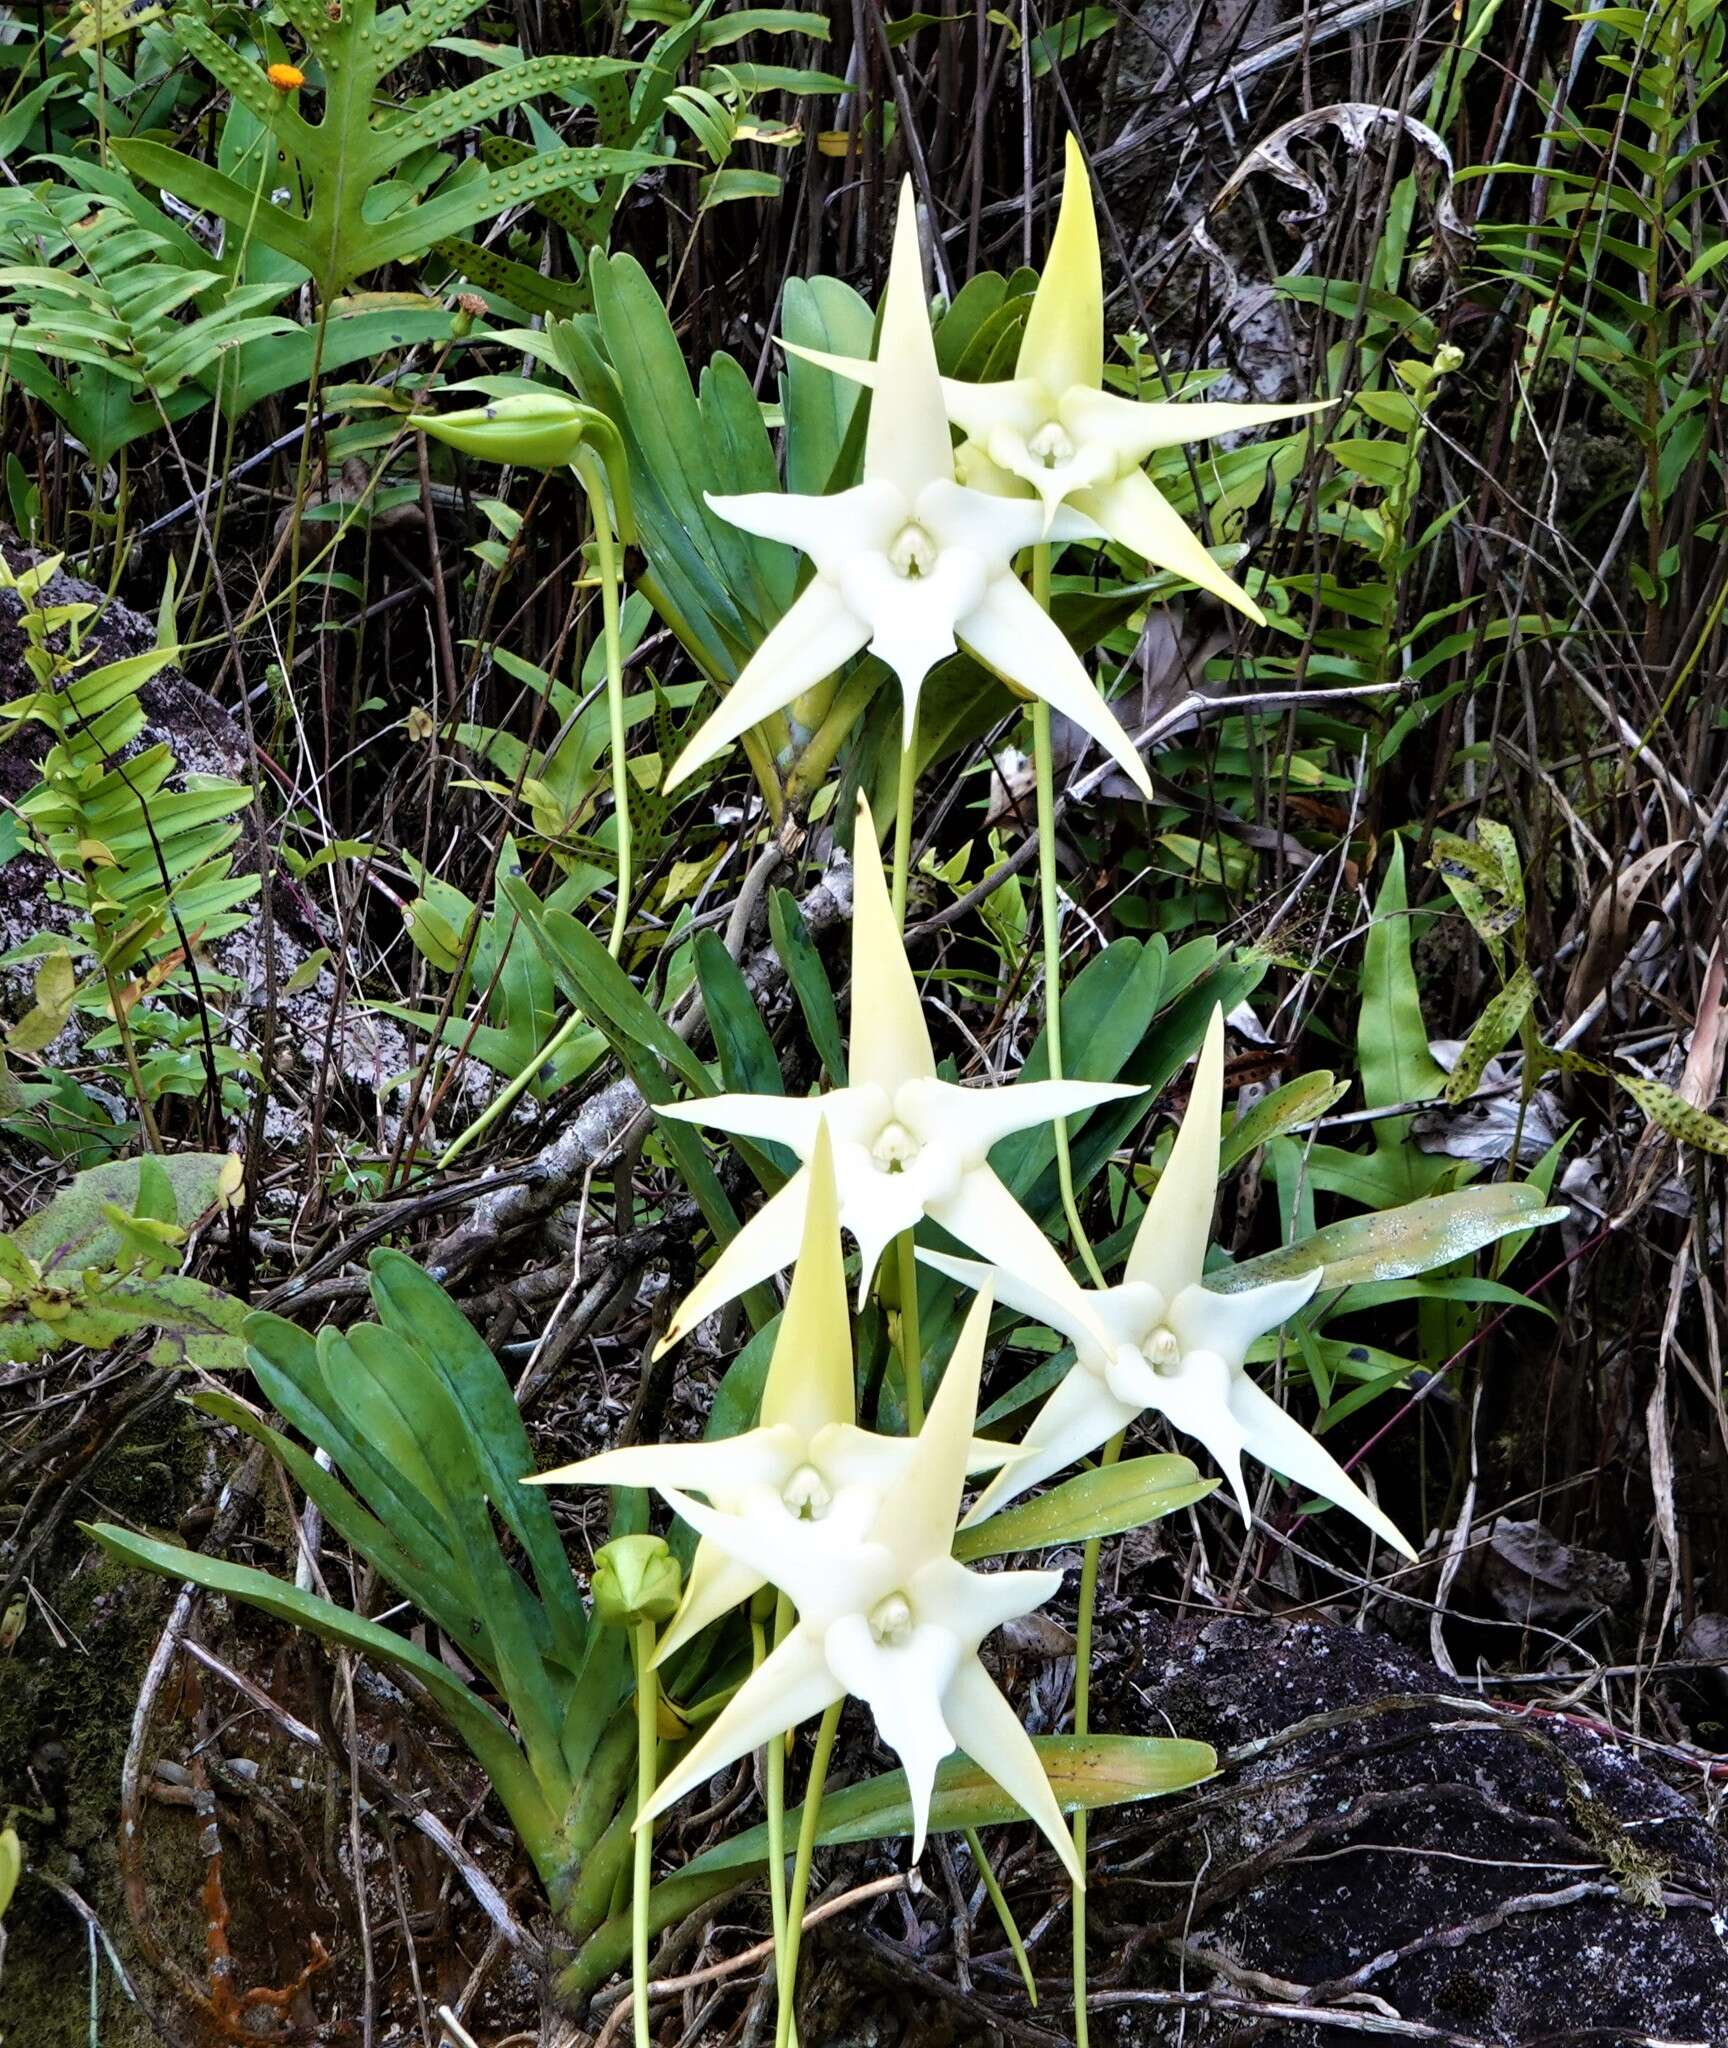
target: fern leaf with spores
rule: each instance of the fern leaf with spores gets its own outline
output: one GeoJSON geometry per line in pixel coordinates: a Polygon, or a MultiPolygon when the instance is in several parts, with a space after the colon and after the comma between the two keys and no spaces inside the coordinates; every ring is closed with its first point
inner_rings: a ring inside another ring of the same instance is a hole
{"type": "Polygon", "coordinates": [[[663,166],[664,160],[648,151],[607,149],[599,146],[571,146],[468,179],[460,192],[436,192],[380,231],[371,229],[370,266],[403,259],[514,205],[531,202],[548,192],[611,175],[628,175],[663,166]]]}
{"type": "Polygon", "coordinates": [[[567,316],[586,309],[589,297],[581,286],[543,275],[527,265],[475,243],[449,238],[435,242],[431,252],[451,264],[459,275],[481,290],[503,298],[523,312],[545,318],[567,316]]]}
{"type": "Polygon", "coordinates": [[[278,91],[269,81],[263,63],[244,57],[195,15],[180,9],[173,18],[173,32],[182,45],[239,103],[247,108],[266,129],[283,141],[303,143],[314,130],[294,106],[290,96],[278,91]]]}
{"type": "Polygon", "coordinates": [[[387,147],[386,163],[401,161],[416,149],[436,145],[541,93],[585,92],[598,78],[635,69],[627,60],[603,57],[549,55],[503,66],[488,75],[409,108],[380,124],[380,135],[387,147]]]}

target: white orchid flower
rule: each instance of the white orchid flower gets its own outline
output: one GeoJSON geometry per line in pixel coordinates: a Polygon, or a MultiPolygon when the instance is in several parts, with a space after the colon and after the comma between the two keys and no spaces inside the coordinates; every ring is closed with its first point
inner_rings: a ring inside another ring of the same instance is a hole
{"type": "Polygon", "coordinates": [[[661,1348],[675,1342],[717,1309],[794,1261],[813,1194],[809,1162],[824,1122],[832,1139],[841,1223],[861,1248],[858,1301],[861,1307],[882,1252],[894,1238],[928,1215],[966,1245],[1001,1262],[1052,1294],[1068,1280],[1062,1260],[988,1164],[990,1148],[1014,1133],[1142,1091],[1125,1084],[1053,1081],[966,1088],[939,1079],[916,987],[892,910],[873,822],[860,797],[854,845],[851,1030],[848,1087],[801,1099],[769,1095],[725,1094],[659,1110],[663,1114],[749,1138],[784,1143],[805,1163],[732,1239],[674,1315],[661,1348]]]}
{"type": "Polygon", "coordinates": [[[1077,1887],[1083,1877],[1037,1750],[976,1654],[986,1634],[1050,1600],[1062,1582],[1057,1571],[973,1572],[950,1554],[971,1444],[989,1305],[987,1293],[974,1303],[920,1435],[906,1441],[907,1461],[884,1494],[858,1487],[837,1498],[822,1519],[798,1520],[760,1497],[737,1514],[721,1513],[665,1486],[663,1494],[716,1549],[790,1596],[799,1617],[791,1632],[744,1683],[701,1738],[661,1783],[636,1824],[641,1826],[728,1765],[850,1694],[869,1705],[882,1738],[906,1770],[914,1819],[914,1861],[923,1851],[936,1766],[958,1746],[1014,1798],[1052,1843],[1077,1887]]]}
{"type": "MultiPolygon", "coordinates": [[[[856,1426],[853,1358],[831,1146],[823,1124],[809,1163],[810,1191],[801,1250],[763,1386],[758,1427],[726,1439],[620,1448],[530,1478],[533,1485],[606,1484],[695,1490],[720,1511],[796,1526],[838,1514],[842,1525],[853,1524],[903,1475],[914,1452],[913,1439],[877,1435],[856,1426]]],[[[747,1600],[766,1582],[763,1574],[703,1538],[695,1551],[679,1608],[657,1646],[655,1664],[662,1663],[711,1623],[747,1600]]],[[[991,1470],[1015,1454],[1010,1447],[978,1440],[967,1463],[971,1471],[991,1470]]]]}
{"type": "MultiPolygon", "coordinates": [[[[1275,404],[1135,401],[1103,390],[1104,302],[1100,246],[1086,165],[1076,140],[1069,136],[1062,201],[1049,257],[1036,291],[1011,380],[978,385],[945,378],[941,391],[949,419],[967,436],[959,468],[970,483],[1006,491],[1029,486],[1043,505],[1042,538],[1061,537],[1055,523],[1063,511],[1080,515],[1091,528],[1218,597],[1261,625],[1264,613],[1220,567],[1140,467],[1152,452],[1326,409],[1333,401],[1275,404]]],[[[875,390],[883,365],[796,347],[794,353],[875,390]]]]}
{"type": "Polygon", "coordinates": [[[1072,1339],[1077,1361],[1045,1403],[1021,1442],[1022,1455],[1000,1473],[975,1506],[967,1522],[979,1522],[1036,1483],[1098,1448],[1150,1409],[1205,1445],[1228,1477],[1245,1521],[1251,1514],[1241,1463],[1244,1452],[1352,1514],[1404,1557],[1416,1558],[1405,1537],[1319,1442],[1251,1379],[1244,1366],[1249,1347],[1304,1306],[1320,1283],[1321,1271],[1227,1294],[1202,1284],[1220,1159],[1224,1039],[1222,1013],[1213,1010],[1187,1110],[1130,1252],[1122,1285],[1085,1291],[1068,1277],[1054,1290],[1008,1266],[989,1267],[921,1251],[919,1257],[957,1280],[994,1291],[1003,1301],[1072,1339]]]}
{"type": "MultiPolygon", "coordinates": [[[[1012,557],[1052,531],[1037,505],[966,488],[958,484],[928,312],[910,181],[902,187],[876,362],[867,366],[882,384],[869,414],[861,484],[828,496],[769,493],[707,497],[711,510],[749,532],[796,547],[810,557],[817,573],[755,653],[665,779],[668,792],[754,725],[789,704],[867,646],[898,675],[903,695],[903,745],[910,745],[918,698],[927,673],[961,646],[1026,694],[1041,698],[1096,739],[1150,798],[1150,782],[1141,759],[1060,630],[1013,574],[1012,557]]],[[[1071,516],[1059,537],[1093,535],[1094,528],[1071,516]]]]}

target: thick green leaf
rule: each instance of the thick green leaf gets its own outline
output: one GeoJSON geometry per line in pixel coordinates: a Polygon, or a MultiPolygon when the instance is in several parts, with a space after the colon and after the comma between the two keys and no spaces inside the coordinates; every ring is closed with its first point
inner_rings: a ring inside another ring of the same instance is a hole
{"type": "MultiPolygon", "coordinates": [[[[792,493],[822,495],[839,486],[836,470],[864,388],[787,353],[781,375],[786,431],[786,489],[792,493]]],[[[843,356],[867,357],[872,353],[875,321],[869,305],[839,278],[788,279],[782,299],[781,332],[788,343],[843,356]]]]}
{"type": "Polygon", "coordinates": [[[587,1643],[587,1623],[546,1493],[519,1483],[536,1468],[535,1455],[511,1390],[490,1349],[441,1287],[403,1252],[380,1247],[369,1258],[374,1299],[384,1323],[412,1345],[427,1366],[439,1375],[462,1413],[492,1504],[527,1554],[561,1654],[574,1674],[587,1643]]]}
{"type": "Polygon", "coordinates": [[[493,1684],[498,1680],[496,1655],[483,1611],[477,1611],[448,1554],[416,1557],[390,1528],[354,1498],[332,1470],[267,1423],[248,1405],[220,1391],[205,1389],[191,1396],[191,1405],[240,1431],[269,1449],[323,1514],[326,1524],[447,1635],[493,1684]]]}
{"type": "MultiPolygon", "coordinates": [[[[1438,1098],[1446,1086],[1446,1074],[1431,1055],[1413,965],[1403,847],[1396,838],[1364,948],[1357,1047],[1366,1106],[1377,1109],[1438,1098]]],[[[1373,1127],[1376,1150],[1388,1156],[1385,1164],[1405,1197],[1421,1194],[1447,1166],[1445,1160],[1430,1160],[1408,1143],[1409,1118],[1380,1118],[1373,1127]]]]}
{"type": "Polygon", "coordinates": [[[458,1569],[464,1572],[475,1611],[484,1612],[497,1655],[501,1682],[524,1737],[531,1763],[549,1800],[560,1806],[566,1792],[559,1739],[563,1709],[543,1659],[544,1622],[525,1586],[506,1562],[489,1513],[481,1456],[450,1390],[417,1349],[381,1326],[361,1322],[337,1340],[327,1330],[320,1339],[327,1381],[349,1418],[430,1502],[443,1520],[458,1569]]]}
{"type": "MultiPolygon", "coordinates": [[[[1206,1744],[1176,1739],[1069,1735],[1032,1738],[1063,1811],[1092,1810],[1175,1793],[1202,1782],[1217,1770],[1216,1753],[1206,1744]]],[[[653,1888],[648,1905],[651,1927],[666,1927],[763,1865],[768,1855],[767,1828],[762,1824],[711,1849],[653,1888]]],[[[913,1832],[905,1773],[897,1771],[826,1793],[815,1838],[821,1847],[896,1838],[913,1832]]],[[[933,1834],[1007,1824],[1025,1818],[1014,1802],[969,1759],[952,1755],[938,1767],[928,1826],[933,1834]]],[[[628,1910],[609,1918],[586,1943],[559,1988],[577,1996],[598,1986],[629,1957],[631,1919],[628,1910]]],[[[796,1839],[802,1808],[785,1816],[786,1840],[796,1839]]]]}
{"type": "Polygon", "coordinates": [[[846,1086],[847,1067],[836,1002],[830,980],[794,897],[782,888],[772,892],[769,909],[770,930],[774,946],[789,979],[831,1088],[846,1086]]]}
{"type": "Polygon", "coordinates": [[[1186,1508],[1216,1489],[1217,1479],[1201,1479],[1191,1460],[1174,1454],[1144,1456],[1082,1472],[1041,1496],[1013,1505],[974,1527],[957,1532],[953,1555],[967,1563],[1017,1552],[1033,1551],[1122,1533],[1186,1508]]]}
{"type": "Polygon", "coordinates": [[[252,1372],[271,1404],[303,1436],[326,1455],[373,1512],[429,1568],[453,1576],[456,1564],[447,1532],[434,1506],[364,1434],[356,1431],[330,1389],[318,1341],[286,1320],[260,1311],[247,1319],[245,1333],[252,1372]]]}
{"type": "Polygon", "coordinates": [[[1205,1284],[1216,1291],[1233,1292],[1324,1268],[1322,1287],[1327,1290],[1430,1272],[1469,1255],[1507,1235],[1563,1220],[1569,1211],[1563,1206],[1548,1207],[1541,1190],[1522,1184],[1494,1184],[1416,1200],[1396,1208],[1340,1221],[1292,1244],[1238,1264],[1208,1272],[1205,1284]]]}
{"type": "Polygon", "coordinates": [[[1322,1071],[1300,1076],[1261,1099],[1224,1133],[1220,1161],[1220,1176],[1226,1175],[1243,1159],[1273,1139],[1317,1121],[1348,1092],[1348,1082],[1335,1082],[1331,1073],[1322,1071]]]}
{"type": "Polygon", "coordinates": [[[779,1061],[756,1000],[740,968],[716,932],[699,932],[694,945],[695,967],[726,1088],[729,1092],[782,1095],[786,1091],[779,1061]]]}

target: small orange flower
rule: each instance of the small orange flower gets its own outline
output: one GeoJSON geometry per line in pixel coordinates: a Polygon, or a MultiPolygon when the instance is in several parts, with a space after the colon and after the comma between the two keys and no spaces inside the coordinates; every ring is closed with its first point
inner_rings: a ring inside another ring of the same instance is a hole
{"type": "Polygon", "coordinates": [[[266,70],[266,75],[270,83],[280,91],[285,93],[299,89],[305,82],[305,76],[298,67],[287,63],[271,63],[266,70]]]}

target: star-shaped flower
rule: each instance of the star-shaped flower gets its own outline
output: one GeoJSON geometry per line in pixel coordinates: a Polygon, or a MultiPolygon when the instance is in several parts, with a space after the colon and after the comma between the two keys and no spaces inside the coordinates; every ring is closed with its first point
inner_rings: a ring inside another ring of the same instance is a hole
{"type": "MultiPolygon", "coordinates": [[[[1147,769],[1060,630],[1013,574],[1012,556],[1052,532],[1052,521],[1033,503],[966,488],[955,481],[954,459],[927,308],[910,181],[902,189],[876,362],[863,366],[880,385],[868,419],[861,484],[826,497],[776,493],[708,497],[713,511],[749,532],[796,547],[811,558],[817,573],[757,651],[665,778],[668,792],[751,727],[790,703],[867,646],[899,677],[903,696],[903,744],[910,745],[920,689],[931,668],[963,646],[989,668],[1088,731],[1150,797],[1147,769]]],[[[1094,530],[1073,517],[1058,532],[1071,538],[1094,530]]]]}
{"type": "Polygon", "coordinates": [[[958,1746],[1013,1797],[1053,1844],[1077,1886],[1083,1878],[1037,1750],[976,1654],[985,1635],[1051,1599],[1062,1579],[1056,1571],[971,1572],[951,1555],[973,1428],[990,1299],[984,1294],[973,1305],[920,1435],[908,1441],[908,1459],[896,1480],[881,1497],[860,1488],[835,1501],[823,1520],[793,1521],[776,1504],[725,1515],[667,1487],[664,1495],[716,1548],[789,1595],[798,1622],[655,1791],[637,1824],[651,1820],[718,1771],[849,1694],[869,1704],[883,1741],[896,1752],[907,1774],[914,1819],[914,1861],[922,1853],[937,1763],[958,1746]]]}
{"type": "MultiPolygon", "coordinates": [[[[824,1122],[832,1138],[841,1223],[860,1245],[860,1306],[883,1251],[895,1237],[929,1215],[963,1243],[1003,1263],[1038,1287],[1055,1294],[1068,1279],[1062,1260],[988,1164],[990,1148],[1012,1133],[1079,1113],[1141,1091],[1125,1084],[1054,1080],[995,1087],[963,1087],[939,1079],[920,1001],[894,918],[871,814],[860,797],[855,838],[849,1086],[805,1099],[731,1093],[662,1109],[660,1113],[750,1138],[780,1142],[808,1163],[824,1122]]],[[[670,1345],[719,1308],[793,1261],[804,1231],[813,1182],[807,1163],[740,1230],[677,1310],[662,1345],[670,1345]]]]}
{"type": "MultiPolygon", "coordinates": [[[[1104,303],[1100,246],[1085,161],[1073,136],[1068,137],[1063,197],[1049,257],[1036,291],[1011,380],[977,385],[946,378],[940,387],[949,418],[967,437],[959,467],[967,481],[1008,490],[1029,485],[1043,505],[1042,539],[1051,537],[1062,509],[1080,516],[1089,527],[1220,598],[1262,625],[1262,610],[1218,565],[1140,467],[1156,451],[1322,410],[1334,401],[1275,404],[1135,401],[1103,389],[1104,303]]],[[[874,389],[883,366],[797,347],[796,354],[874,389]]]]}
{"type": "Polygon", "coordinates": [[[1213,1011],[1187,1110],[1130,1252],[1122,1285],[1084,1291],[1066,1275],[1054,1290],[1003,1264],[993,1268],[922,1251],[918,1256],[953,1277],[995,1291],[1003,1301],[1070,1337],[1077,1361],[1046,1401],[1021,1443],[1022,1456],[1003,1469],[972,1510],[968,1523],[985,1519],[1023,1491],[1102,1445],[1150,1409],[1205,1445],[1229,1478],[1245,1520],[1251,1514],[1240,1462],[1244,1451],[1354,1515],[1403,1556],[1416,1556],[1403,1535],[1314,1437],[1249,1377],[1244,1365],[1250,1345],[1301,1309],[1320,1283],[1321,1271],[1227,1294],[1206,1287],[1202,1280],[1218,1177],[1223,1087],[1223,1018],[1213,1011]]]}
{"type": "MultiPolygon", "coordinates": [[[[810,1190],[801,1249],[762,1390],[759,1427],[725,1439],[619,1448],[530,1478],[529,1485],[600,1484],[688,1489],[704,1495],[714,1508],[768,1525],[780,1521],[793,1538],[801,1525],[837,1516],[842,1526],[853,1526],[903,1476],[914,1453],[914,1440],[866,1432],[855,1424],[854,1369],[831,1146],[825,1123],[819,1127],[809,1166],[810,1190]]],[[[664,1662],[705,1627],[754,1595],[765,1575],[702,1537],[696,1550],[679,1608],[657,1647],[655,1663],[664,1662]]],[[[969,1460],[969,1470],[990,1470],[1014,1454],[1008,1446],[978,1441],[969,1460]]]]}

